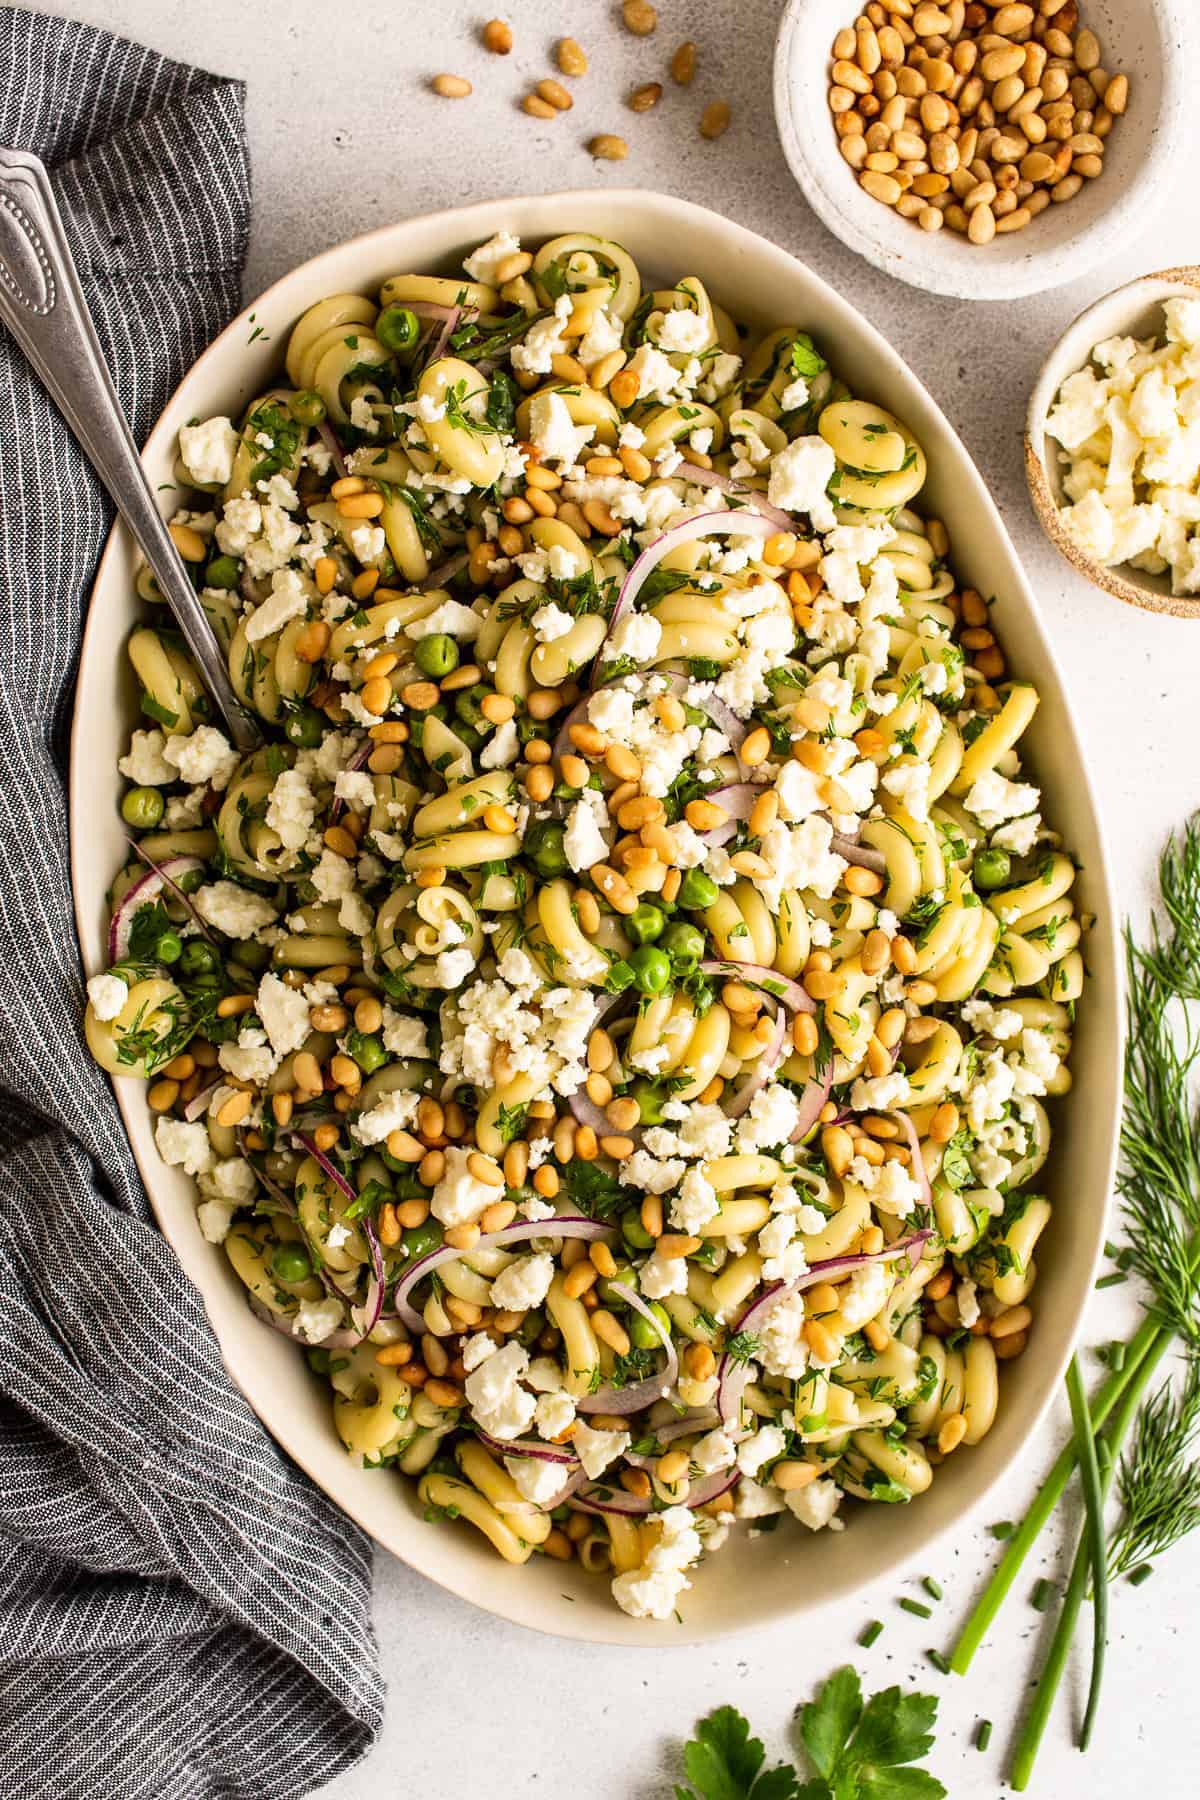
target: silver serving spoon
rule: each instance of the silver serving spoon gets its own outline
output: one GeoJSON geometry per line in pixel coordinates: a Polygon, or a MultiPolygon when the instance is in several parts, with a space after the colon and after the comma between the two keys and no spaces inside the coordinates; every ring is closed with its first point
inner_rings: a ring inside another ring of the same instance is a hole
{"type": "Polygon", "coordinates": [[[258,724],[237,698],[230,683],[225,656],[193,588],[158,507],[124,417],[91,320],[45,168],[36,156],[0,146],[0,320],[12,333],[88,457],[140,547],[237,748],[248,752],[263,742],[258,724]]]}

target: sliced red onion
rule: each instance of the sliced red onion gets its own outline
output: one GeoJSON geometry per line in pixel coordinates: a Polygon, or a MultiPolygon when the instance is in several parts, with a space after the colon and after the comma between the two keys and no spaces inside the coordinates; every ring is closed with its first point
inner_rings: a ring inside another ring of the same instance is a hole
{"type": "Polygon", "coordinates": [[[858,843],[855,839],[835,832],[831,839],[831,850],[848,862],[864,867],[881,876],[885,876],[887,871],[885,858],[881,852],[858,843]]]}
{"type": "Polygon", "coordinates": [[[299,1336],[293,1328],[296,1321],[296,1316],[276,1314],[250,1294],[249,1299],[251,1310],[265,1323],[292,1342],[308,1348],[337,1349],[356,1348],[361,1341],[357,1333],[343,1328],[337,1328],[321,1340],[319,1345],[309,1345],[307,1340],[299,1336]]]}
{"type": "MultiPolygon", "coordinates": [[[[612,1235],[615,1228],[582,1216],[572,1215],[541,1220],[514,1223],[495,1232],[481,1235],[473,1249],[503,1247],[532,1239],[558,1236],[596,1241],[612,1235]]],[[[428,1253],[408,1268],[397,1283],[393,1295],[393,1311],[412,1332],[421,1333],[426,1329],[422,1315],[407,1303],[407,1296],[419,1281],[446,1262],[460,1258],[471,1252],[443,1245],[428,1253]]]]}
{"type": "MultiPolygon", "coordinates": [[[[453,578],[469,562],[469,552],[463,551],[452,556],[427,573],[422,584],[423,588],[439,587],[453,578]]],[[[478,368],[482,371],[482,365],[477,365],[478,368]]]]}
{"type": "Polygon", "coordinates": [[[370,1219],[364,1216],[359,1223],[367,1244],[371,1265],[371,1274],[365,1299],[361,1306],[355,1305],[351,1307],[351,1317],[363,1341],[367,1338],[381,1316],[386,1286],[386,1276],[381,1246],[374,1226],[370,1219]]]}
{"type": "MultiPolygon", "coordinates": [[[[577,1509],[592,1514],[611,1514],[627,1516],[641,1516],[650,1512],[656,1504],[652,1497],[641,1499],[616,1486],[611,1487],[602,1482],[577,1495],[571,1504],[577,1509]]],[[[682,1504],[693,1510],[708,1504],[730,1489],[741,1477],[735,1468],[715,1472],[692,1486],[682,1504]]]]}
{"type": "Polygon", "coordinates": [[[738,823],[747,821],[762,788],[756,788],[747,782],[738,782],[706,793],[704,798],[721,807],[728,814],[724,822],[697,834],[704,843],[712,848],[720,847],[735,836],[738,823]]]}
{"type": "Polygon", "coordinates": [[[598,669],[603,663],[606,646],[622,616],[632,610],[641,589],[653,569],[677,547],[704,537],[724,535],[755,536],[765,539],[775,534],[776,528],[765,518],[745,512],[724,511],[698,514],[669,529],[653,541],[638,557],[627,573],[610,617],[608,631],[597,655],[594,667],[598,669]]]}
{"type": "Polygon", "coordinates": [[[316,427],[317,435],[329,453],[338,478],[344,478],[348,472],[344,450],[332,427],[327,421],[323,420],[316,427]]]}
{"type": "MultiPolygon", "coordinates": [[[[706,1433],[720,1424],[720,1416],[715,1408],[707,1408],[687,1417],[674,1420],[659,1428],[654,1429],[652,1434],[659,1445],[663,1446],[683,1436],[706,1433]]],[[[638,1468],[653,1469],[658,1459],[658,1454],[646,1455],[628,1450],[624,1457],[624,1461],[638,1468]]]]}
{"type": "Polygon", "coordinates": [[[450,337],[460,324],[474,320],[478,315],[478,308],[452,306],[444,310],[446,314],[440,333],[428,359],[426,366],[439,358],[445,353],[450,337]]]}
{"type": "Polygon", "coordinates": [[[795,522],[787,513],[776,507],[758,490],[741,486],[730,476],[685,461],[674,470],[675,475],[693,485],[712,488],[745,500],[773,524],[776,532],[795,533],[795,522]]]}
{"type": "Polygon", "coordinates": [[[419,318],[441,322],[454,321],[461,310],[457,306],[429,301],[414,300],[403,302],[405,308],[419,318]]]}
{"type": "Polygon", "coordinates": [[[920,1187],[922,1196],[922,1203],[927,1206],[932,1205],[931,1186],[921,1153],[919,1137],[914,1124],[908,1113],[898,1109],[893,1116],[899,1119],[905,1131],[910,1148],[910,1164],[912,1175],[920,1187]]]}
{"type": "MultiPolygon", "coordinates": [[[[347,764],[345,773],[358,772],[365,766],[376,745],[369,738],[352,757],[347,764]]],[[[336,823],[347,804],[345,800],[337,795],[335,790],[329,813],[330,824],[336,823]]]]}
{"type": "Polygon", "coordinates": [[[194,1122],[205,1115],[215,1089],[220,1085],[220,1077],[216,1077],[200,1090],[184,1105],[183,1116],[188,1122],[194,1122]]]}
{"type": "Polygon", "coordinates": [[[736,962],[719,959],[706,959],[698,965],[702,973],[724,975],[730,979],[761,988],[781,1002],[782,1006],[794,1012],[815,1012],[815,1002],[800,983],[763,965],[736,962]]]}
{"type": "Polygon", "coordinates": [[[760,1057],[755,1059],[750,1076],[734,1093],[725,1110],[730,1118],[739,1118],[746,1112],[755,1096],[767,1083],[782,1059],[788,1034],[788,1015],[783,1005],[776,1001],[772,1039],[760,1057]]]}
{"type": "Polygon", "coordinates": [[[522,1440],[506,1441],[495,1438],[481,1428],[476,1427],[479,1438],[500,1454],[558,1464],[570,1465],[578,1463],[578,1458],[568,1447],[555,1445],[539,1440],[522,1440]]]}
{"type": "Polygon", "coordinates": [[[632,1414],[651,1404],[674,1386],[678,1373],[678,1357],[670,1332],[665,1332],[660,1321],[640,1295],[631,1289],[624,1289],[622,1298],[629,1306],[651,1324],[666,1353],[666,1363],[658,1373],[628,1387],[617,1388],[607,1387],[577,1400],[577,1411],[583,1413],[603,1412],[618,1415],[632,1414]]]}
{"type": "MultiPolygon", "coordinates": [[[[850,1254],[816,1263],[790,1282],[776,1284],[750,1302],[733,1326],[731,1336],[760,1325],[782,1301],[819,1283],[871,1263],[895,1261],[906,1255],[914,1268],[919,1260],[925,1243],[934,1233],[924,1228],[874,1254],[850,1254]]],[[[740,1430],[740,1405],[743,1392],[750,1379],[750,1363],[732,1360],[727,1350],[721,1357],[718,1372],[717,1406],[726,1432],[740,1430]]]]}
{"type": "Polygon", "coordinates": [[[586,1484],[588,1478],[585,1470],[580,1465],[570,1475],[562,1488],[554,1495],[542,1503],[541,1510],[551,1512],[574,1496],[582,1486],[586,1484]]]}
{"type": "Polygon", "coordinates": [[[821,1112],[829,1099],[833,1083],[833,1059],[831,1055],[823,1076],[811,1078],[799,1097],[799,1115],[789,1141],[796,1143],[806,1138],[819,1121],[821,1112]]]}
{"type": "Polygon", "coordinates": [[[117,964],[128,955],[130,933],[134,917],[142,906],[154,903],[165,887],[184,905],[205,936],[212,940],[190,901],[177,884],[177,878],[184,874],[204,871],[204,860],[194,856],[170,856],[161,864],[154,862],[134,839],[129,842],[135,853],[147,866],[147,873],[131,885],[114,911],[109,928],[109,966],[117,964]]]}

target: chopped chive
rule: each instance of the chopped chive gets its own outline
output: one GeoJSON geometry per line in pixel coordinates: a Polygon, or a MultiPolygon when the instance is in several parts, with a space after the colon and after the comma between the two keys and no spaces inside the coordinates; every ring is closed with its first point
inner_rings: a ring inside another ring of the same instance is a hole
{"type": "Polygon", "coordinates": [[[1013,1535],[1015,1528],[1011,1521],[1000,1521],[989,1527],[990,1534],[996,1541],[1004,1541],[1013,1535]]]}
{"type": "Polygon", "coordinates": [[[1105,1255],[1110,1259],[1115,1259],[1119,1254],[1119,1247],[1111,1241],[1106,1241],[1104,1248],[1105,1255]]]}
{"type": "Polygon", "coordinates": [[[1130,1571],[1128,1578],[1130,1585],[1139,1586],[1147,1580],[1153,1572],[1153,1568],[1151,1562],[1144,1562],[1130,1571]]]}
{"type": "Polygon", "coordinates": [[[939,1583],[932,1577],[924,1577],[922,1583],[923,1588],[934,1601],[941,1601],[943,1597],[943,1590],[939,1583]]]}
{"type": "Polygon", "coordinates": [[[1129,1246],[1120,1250],[1116,1260],[1118,1268],[1124,1271],[1133,1266],[1133,1251],[1129,1246]]]}
{"type": "Polygon", "coordinates": [[[1045,1613],[1058,1597],[1058,1591],[1054,1583],[1046,1579],[1041,1579],[1036,1584],[1031,1597],[1031,1603],[1035,1609],[1041,1613],[1045,1613]]]}
{"type": "Polygon", "coordinates": [[[1100,1278],[1095,1284],[1096,1290],[1102,1290],[1124,1282],[1125,1276],[1123,1272],[1116,1272],[1100,1278]]]}
{"type": "Polygon", "coordinates": [[[986,1718],[979,1722],[975,1738],[975,1748],[981,1752],[986,1750],[990,1742],[993,1728],[992,1722],[986,1718]]]}
{"type": "Polygon", "coordinates": [[[1125,1367],[1127,1346],[1124,1342],[1115,1341],[1109,1346],[1106,1360],[1109,1368],[1114,1372],[1121,1372],[1125,1367]]]}
{"type": "Polygon", "coordinates": [[[915,1599],[905,1596],[900,1599],[899,1604],[902,1609],[915,1616],[927,1619],[932,1616],[932,1609],[915,1599]]]}
{"type": "Polygon", "coordinates": [[[926,1653],[927,1659],[939,1672],[945,1675],[949,1674],[951,1671],[949,1662],[941,1652],[935,1649],[928,1649],[926,1653]]]}
{"type": "Polygon", "coordinates": [[[870,1622],[864,1629],[857,1639],[858,1645],[863,1648],[870,1648],[877,1640],[884,1630],[883,1623],[877,1619],[870,1622]]]}

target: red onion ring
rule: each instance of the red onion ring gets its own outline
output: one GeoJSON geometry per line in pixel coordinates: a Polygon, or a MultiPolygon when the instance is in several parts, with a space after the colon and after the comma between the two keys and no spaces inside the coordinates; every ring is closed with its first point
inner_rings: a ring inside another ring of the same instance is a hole
{"type": "Polygon", "coordinates": [[[677,547],[704,537],[724,535],[756,536],[765,539],[775,535],[776,528],[765,518],[745,513],[724,511],[698,514],[667,530],[642,551],[626,575],[609,620],[608,631],[598,651],[594,667],[599,668],[603,662],[606,647],[621,617],[633,608],[638,594],[653,569],[677,547]]]}
{"type": "Polygon", "coordinates": [[[699,968],[702,973],[723,975],[732,980],[759,987],[779,1001],[789,1011],[811,1013],[815,1011],[815,1002],[800,983],[762,965],[713,959],[700,961],[699,968]]]}
{"type": "Polygon", "coordinates": [[[661,1323],[644,1299],[631,1289],[625,1289],[622,1297],[627,1304],[652,1326],[666,1353],[666,1363],[658,1373],[628,1387],[617,1388],[607,1387],[577,1400],[577,1412],[584,1413],[604,1412],[619,1415],[628,1415],[641,1410],[663,1396],[664,1389],[669,1390],[674,1386],[678,1373],[678,1357],[670,1332],[665,1333],[661,1323]]]}
{"type": "Polygon", "coordinates": [[[931,1186],[920,1150],[920,1140],[913,1121],[907,1112],[897,1109],[893,1114],[902,1124],[909,1142],[911,1171],[921,1190],[923,1204],[927,1206],[932,1204],[931,1186]]]}
{"type": "Polygon", "coordinates": [[[721,806],[728,816],[724,822],[698,834],[702,841],[711,847],[719,847],[730,840],[736,833],[738,823],[747,821],[759,795],[764,790],[747,782],[738,782],[707,792],[704,798],[714,804],[721,806]]]}
{"type": "Polygon", "coordinates": [[[183,1116],[188,1122],[194,1122],[205,1114],[215,1089],[221,1084],[219,1075],[201,1089],[184,1105],[183,1116]]]}
{"type": "MultiPolygon", "coordinates": [[[[360,748],[349,761],[344,772],[358,772],[365,766],[373,750],[378,747],[369,739],[360,748]]],[[[346,806],[347,802],[335,793],[330,808],[329,815],[330,823],[336,823],[346,806]]]]}
{"type": "MultiPolygon", "coordinates": [[[[509,1245],[541,1237],[583,1238],[595,1241],[611,1235],[615,1228],[582,1216],[570,1215],[550,1219],[514,1223],[495,1232],[481,1235],[473,1250],[509,1245]]],[[[423,1317],[407,1303],[407,1295],[418,1282],[442,1264],[472,1253],[443,1245],[431,1251],[411,1265],[395,1286],[392,1310],[411,1331],[421,1335],[426,1329],[423,1317]]]]}
{"type": "Polygon", "coordinates": [[[338,478],[344,478],[348,472],[344,450],[332,427],[327,420],[322,420],[316,427],[317,435],[329,453],[338,478]]]}
{"type": "MultiPolygon", "coordinates": [[[[651,1498],[640,1499],[618,1487],[610,1487],[605,1483],[597,1483],[594,1489],[581,1492],[571,1502],[573,1507],[583,1512],[602,1515],[606,1513],[628,1516],[638,1516],[648,1514],[657,1503],[651,1498]]],[[[682,1504],[695,1511],[729,1490],[741,1477],[736,1469],[715,1472],[693,1486],[682,1504]]]]}
{"type": "Polygon", "coordinates": [[[772,1039],[760,1057],[753,1062],[751,1075],[735,1092],[725,1110],[730,1118],[740,1118],[748,1109],[755,1096],[767,1083],[782,1059],[786,1042],[788,1015],[783,1005],[776,1002],[772,1039]]]}
{"type": "Polygon", "coordinates": [[[799,1117],[789,1140],[795,1144],[805,1139],[817,1124],[824,1106],[829,1099],[833,1083],[833,1059],[830,1055],[824,1075],[810,1079],[799,1098],[799,1117]]]}
{"type": "Polygon", "coordinates": [[[250,1308],[259,1319],[295,1344],[314,1348],[345,1349],[357,1347],[361,1341],[357,1334],[342,1328],[336,1328],[317,1345],[307,1345],[307,1340],[297,1335],[292,1328],[298,1316],[276,1314],[266,1307],[252,1295],[248,1295],[250,1308]]]}
{"type": "Polygon", "coordinates": [[[130,886],[114,911],[109,928],[108,950],[110,966],[117,964],[128,954],[130,933],[135,915],[144,905],[152,904],[165,887],[182,903],[209,942],[214,941],[189,899],[178,886],[174,877],[197,871],[203,872],[205,865],[202,859],[192,856],[170,856],[161,864],[154,862],[135,840],[129,839],[130,846],[149,871],[130,886]]]}
{"type": "MultiPolygon", "coordinates": [[[[661,1447],[683,1436],[706,1433],[720,1424],[720,1416],[715,1409],[709,1408],[689,1417],[675,1420],[653,1431],[654,1438],[661,1447]]],[[[657,1455],[645,1455],[631,1451],[626,1451],[624,1461],[638,1468],[653,1469],[658,1459],[657,1455]]]]}
{"type": "Polygon", "coordinates": [[[673,473],[693,485],[707,487],[743,498],[773,524],[776,531],[794,534],[795,526],[791,516],[775,506],[759,490],[741,486],[731,476],[684,461],[673,473]]]}
{"type": "MultiPolygon", "coordinates": [[[[731,1337],[753,1325],[758,1325],[784,1300],[836,1275],[873,1263],[893,1261],[907,1255],[913,1268],[919,1260],[925,1243],[934,1233],[925,1228],[873,1254],[858,1253],[818,1262],[790,1282],[776,1284],[749,1304],[734,1324],[731,1337]]],[[[740,1407],[742,1394],[750,1379],[748,1362],[734,1362],[726,1350],[721,1357],[718,1372],[717,1405],[726,1432],[740,1432],[740,1407]]]]}
{"type": "Polygon", "coordinates": [[[481,1440],[494,1450],[504,1456],[522,1457],[555,1464],[571,1465],[578,1463],[578,1458],[568,1447],[558,1446],[539,1440],[526,1440],[503,1441],[495,1438],[478,1426],[477,1434],[481,1440]]]}
{"type": "Polygon", "coordinates": [[[887,872],[886,860],[882,853],[876,850],[859,844],[855,839],[835,832],[831,839],[831,850],[846,861],[864,867],[881,876],[885,876],[887,872]]]}

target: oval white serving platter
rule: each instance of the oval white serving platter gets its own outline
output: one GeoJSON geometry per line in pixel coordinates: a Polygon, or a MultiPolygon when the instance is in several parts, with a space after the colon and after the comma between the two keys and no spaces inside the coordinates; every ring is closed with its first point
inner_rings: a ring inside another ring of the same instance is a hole
{"type": "MultiPolygon", "coordinates": [[[[923,441],[931,473],[918,505],[945,520],[962,580],[997,598],[996,623],[1013,670],[1037,683],[1043,702],[1028,737],[1032,771],[1045,790],[1045,812],[1079,859],[1081,904],[1097,918],[1087,946],[1091,972],[1073,1057],[1075,1092],[1055,1105],[1056,1135],[1046,1189],[1058,1204],[1039,1259],[1037,1325],[1028,1354],[1005,1371],[998,1422],[981,1447],[948,1460],[927,1494],[909,1507],[857,1507],[844,1533],[811,1535],[796,1525],[751,1541],[740,1532],[696,1574],[677,1623],[638,1623],[615,1609],[606,1582],[544,1558],[518,1570],[503,1564],[469,1528],[425,1524],[412,1487],[400,1478],[351,1467],[333,1431],[328,1401],[294,1348],[255,1319],[222,1252],[205,1242],[196,1226],[193,1183],[157,1158],[143,1084],[118,1080],[118,1101],[156,1217],[208,1310],[228,1368],[269,1431],[337,1504],[386,1548],[448,1590],[510,1621],[575,1639],[657,1647],[704,1641],[838,1602],[916,1555],[973,1509],[1027,1445],[1064,1371],[1100,1257],[1114,1160],[1122,1043],[1121,985],[1111,887],[1097,808],[1066,694],[1029,585],[982,479],[937,405],[888,344],[847,302],[783,250],[712,212],[656,192],[595,191],[496,201],[389,225],[328,251],[287,275],[234,321],[188,373],[150,436],[143,456],[153,484],[170,482],[177,428],[191,418],[240,411],[280,363],[289,329],[306,306],[332,292],[374,290],[389,273],[457,269],[462,255],[503,226],[533,243],[573,228],[619,239],[660,283],[694,272],[738,318],[759,329],[789,321],[810,330],[854,391],[897,412],[923,441]]],[[[120,527],[109,540],[98,571],[81,659],[71,758],[71,853],[78,931],[88,972],[105,967],[106,888],[125,855],[116,770],[137,710],[122,644],[136,616],[134,546],[120,527]]]]}

